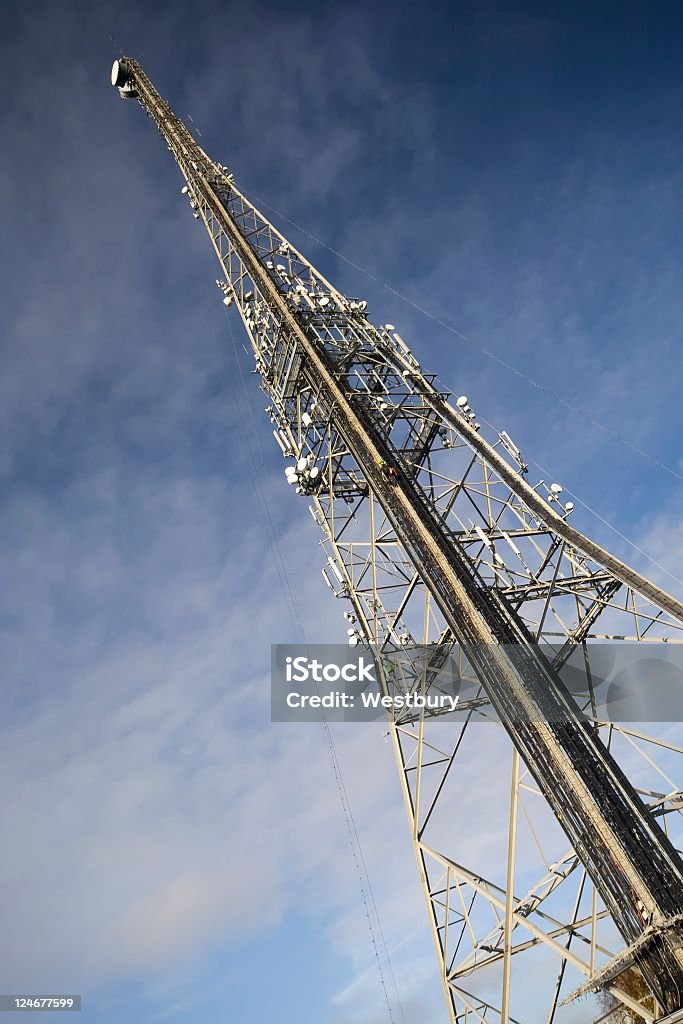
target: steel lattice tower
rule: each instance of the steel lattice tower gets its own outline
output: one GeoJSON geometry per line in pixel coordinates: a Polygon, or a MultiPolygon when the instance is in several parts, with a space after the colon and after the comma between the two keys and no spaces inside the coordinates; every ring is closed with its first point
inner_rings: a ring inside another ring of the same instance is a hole
{"type": "MultiPolygon", "coordinates": [[[[393,713],[389,723],[450,1021],[555,1021],[567,996],[603,989],[644,1021],[683,1019],[683,921],[683,861],[669,834],[669,819],[683,809],[683,793],[670,777],[674,756],[683,752],[665,739],[594,720],[570,695],[559,674],[577,648],[590,660],[589,639],[683,643],[683,604],[572,527],[555,488],[529,485],[519,451],[505,432],[487,439],[464,397],[454,404],[390,325],[375,327],[366,316],[366,303],[340,294],[237,188],[232,174],[207,156],[134,59],[121,57],[112,68],[112,83],[124,98],[136,98],[157,126],[181,171],[194,217],[203,220],[222,270],[222,301],[237,308],[249,338],[276,441],[292,466],[287,472],[324,535],[328,558],[323,574],[336,597],[348,601],[356,638],[376,654],[412,645],[434,646],[434,671],[450,648],[466,648],[479,688],[465,723],[441,723],[427,712],[393,713]],[[489,772],[506,773],[509,803],[490,802],[491,831],[503,854],[491,857],[458,817],[458,802],[477,789],[486,798],[489,772]],[[478,763],[477,717],[494,708],[510,741],[503,764],[478,763]],[[644,762],[650,782],[637,781],[644,762]]],[[[429,687],[433,675],[423,671],[420,686],[429,687]]]]}

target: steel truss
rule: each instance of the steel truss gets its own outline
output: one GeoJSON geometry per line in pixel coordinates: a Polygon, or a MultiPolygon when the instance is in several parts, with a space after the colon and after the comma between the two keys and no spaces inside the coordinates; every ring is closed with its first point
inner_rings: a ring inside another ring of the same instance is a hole
{"type": "Polygon", "coordinates": [[[677,849],[683,794],[675,779],[682,751],[662,729],[654,736],[601,722],[591,686],[577,704],[563,681],[568,661],[581,653],[589,682],[596,641],[683,642],[683,605],[573,528],[558,485],[530,484],[521,454],[508,434],[483,431],[465,397],[452,404],[434,376],[424,371],[392,325],[374,326],[366,316],[366,302],[340,294],[237,188],[231,173],[204,153],[134,60],[124,57],[114,65],[112,80],[123,96],[137,99],[157,126],[185,177],[184,195],[208,232],[223,275],[216,282],[225,305],[236,308],[251,344],[275,439],[287,461],[286,475],[323,532],[325,582],[348,605],[349,643],[367,643],[383,670],[385,653],[428,651],[418,670],[384,678],[384,686],[430,692],[447,657],[465,658],[478,687],[462,723],[445,722],[429,712],[395,713],[389,723],[450,1021],[559,1021],[567,997],[600,988],[647,1022],[683,1007],[683,866],[677,849]],[[486,811],[487,826],[476,831],[468,828],[467,815],[486,811]],[[496,714],[505,730],[486,720],[496,714]]]}

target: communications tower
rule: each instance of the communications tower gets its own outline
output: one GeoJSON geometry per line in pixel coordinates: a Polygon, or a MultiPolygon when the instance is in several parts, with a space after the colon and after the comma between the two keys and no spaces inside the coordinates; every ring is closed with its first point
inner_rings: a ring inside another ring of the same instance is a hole
{"type": "Polygon", "coordinates": [[[465,651],[475,684],[462,722],[443,721],[428,712],[394,712],[388,721],[451,1022],[560,1022],[568,999],[601,989],[638,1020],[683,1021],[683,862],[676,845],[683,794],[671,777],[680,751],[667,737],[601,721],[593,692],[572,695],[566,668],[579,652],[590,679],[599,639],[653,646],[683,641],[683,604],[573,527],[560,485],[530,484],[521,454],[508,433],[483,430],[465,395],[453,402],[433,374],[426,372],[392,325],[373,325],[365,301],[341,294],[243,194],[228,169],[209,158],[133,58],[122,57],[112,65],[112,83],[125,99],[136,99],[155,123],[186,181],[182,190],[196,220],[203,221],[220,266],[219,298],[237,310],[249,340],[288,481],[323,533],[327,556],[322,572],[334,595],[345,602],[350,644],[367,644],[379,663],[384,652],[422,648],[433,654],[413,683],[424,693],[436,685],[447,654],[465,651]],[[481,728],[499,732],[494,762],[482,760],[481,728]],[[471,833],[466,822],[474,800],[489,822],[484,833],[471,833]],[[478,722],[494,712],[503,728],[478,722]]]}

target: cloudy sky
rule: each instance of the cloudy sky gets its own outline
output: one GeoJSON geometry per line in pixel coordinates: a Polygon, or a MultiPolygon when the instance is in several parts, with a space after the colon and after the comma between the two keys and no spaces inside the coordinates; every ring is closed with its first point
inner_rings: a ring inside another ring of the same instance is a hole
{"type": "Polygon", "coordinates": [[[120,102],[108,79],[118,49],[135,56],[210,154],[231,167],[243,188],[306,231],[272,217],[342,290],[367,299],[376,322],[394,321],[426,366],[516,440],[536,480],[549,474],[582,500],[574,522],[681,594],[683,573],[681,410],[683,295],[680,246],[683,163],[680,11],[677,4],[516,2],[393,3],[79,2],[17,2],[3,4],[1,204],[0,526],[2,686],[0,694],[0,991],[83,992],[85,1022],[204,1021],[445,1024],[445,1017],[391,753],[379,726],[340,728],[335,743],[400,997],[400,1005],[384,958],[389,1012],[366,914],[368,879],[357,867],[325,736],[318,725],[271,725],[268,704],[269,644],[298,639],[299,623],[317,643],[341,639],[345,623],[315,564],[317,536],[303,505],[292,499],[241,341],[227,334],[208,242],[179,197],[179,173],[137,105],[120,102]],[[365,274],[313,239],[347,255],[365,274]]]}

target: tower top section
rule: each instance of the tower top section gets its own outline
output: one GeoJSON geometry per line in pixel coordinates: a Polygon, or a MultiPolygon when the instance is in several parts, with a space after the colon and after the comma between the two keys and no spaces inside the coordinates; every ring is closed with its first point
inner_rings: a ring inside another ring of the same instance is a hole
{"type": "Polygon", "coordinates": [[[138,93],[135,84],[133,68],[129,59],[123,57],[113,62],[111,73],[111,84],[119,89],[120,97],[126,99],[134,99],[138,97],[138,93]]]}

